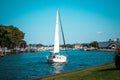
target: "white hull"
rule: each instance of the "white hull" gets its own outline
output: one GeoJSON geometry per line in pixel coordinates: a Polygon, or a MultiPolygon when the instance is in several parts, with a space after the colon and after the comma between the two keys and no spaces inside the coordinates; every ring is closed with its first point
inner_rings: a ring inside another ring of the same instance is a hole
{"type": "Polygon", "coordinates": [[[54,55],[56,56],[51,56],[47,58],[48,62],[52,63],[57,62],[55,63],[60,62],[67,62],[67,60],[66,56],[62,55],[54,55]]]}

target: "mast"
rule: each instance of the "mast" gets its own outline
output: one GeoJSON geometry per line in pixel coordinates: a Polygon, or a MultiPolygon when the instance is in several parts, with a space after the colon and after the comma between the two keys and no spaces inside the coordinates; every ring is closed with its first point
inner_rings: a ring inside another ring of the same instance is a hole
{"type": "Polygon", "coordinates": [[[56,22],[55,32],[54,45],[54,53],[59,53],[59,14],[57,9],[56,22]]]}
{"type": "Polygon", "coordinates": [[[67,55],[67,53],[66,46],[64,34],[63,30],[62,25],[60,14],[58,11],[59,16],[60,24],[62,34],[63,40],[64,48],[66,52],[67,55]]]}

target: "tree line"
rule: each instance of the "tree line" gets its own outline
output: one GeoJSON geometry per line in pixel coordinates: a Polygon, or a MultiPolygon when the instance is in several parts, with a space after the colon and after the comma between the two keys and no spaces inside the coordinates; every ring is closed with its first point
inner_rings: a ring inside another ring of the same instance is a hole
{"type": "MultiPolygon", "coordinates": [[[[33,47],[53,47],[55,45],[45,45],[40,43],[38,44],[30,44],[28,45],[32,48],[33,47]]],[[[66,47],[69,48],[74,48],[74,44],[66,44],[66,47]]],[[[64,45],[61,45],[59,46],[64,48],[64,45]]]]}
{"type": "MultiPolygon", "coordinates": [[[[38,44],[30,44],[28,45],[32,48],[33,47],[53,47],[55,45],[45,45],[40,43],[38,44]]],[[[94,41],[88,44],[82,44],[83,46],[90,47],[88,46],[98,48],[98,42],[96,41],[94,41]]],[[[60,47],[64,48],[65,45],[66,47],[67,48],[74,48],[74,45],[76,44],[68,44],[64,45],[60,45],[60,47]]]]}
{"type": "Polygon", "coordinates": [[[21,47],[25,47],[26,46],[22,46],[26,44],[27,43],[23,40],[24,38],[25,33],[24,33],[16,27],[12,25],[7,26],[5,25],[0,25],[0,47],[2,47],[13,48],[17,46],[21,47]]]}
{"type": "MultiPolygon", "coordinates": [[[[5,25],[0,25],[0,47],[2,47],[13,48],[17,46],[18,47],[24,47],[25,48],[27,44],[26,45],[26,41],[23,40],[25,35],[25,33],[24,33],[16,27],[12,25],[7,26],[5,25]]],[[[35,47],[44,47],[48,45],[38,44],[29,44],[29,46],[33,47],[37,46],[35,47]]],[[[98,47],[98,42],[96,41],[94,41],[90,43],[90,46],[94,47],[98,47]]],[[[74,48],[74,44],[66,44],[66,47],[69,48],[74,48]]],[[[64,47],[64,45],[59,45],[62,47],[64,47]]],[[[49,45],[52,46],[54,45],[49,45]]]]}

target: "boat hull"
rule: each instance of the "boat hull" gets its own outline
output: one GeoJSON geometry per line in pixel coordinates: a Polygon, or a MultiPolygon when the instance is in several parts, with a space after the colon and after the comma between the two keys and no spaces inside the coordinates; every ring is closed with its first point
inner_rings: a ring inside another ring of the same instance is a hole
{"type": "Polygon", "coordinates": [[[66,56],[62,55],[54,55],[56,56],[52,56],[48,57],[47,61],[51,63],[60,63],[67,62],[67,60],[66,56]]]}

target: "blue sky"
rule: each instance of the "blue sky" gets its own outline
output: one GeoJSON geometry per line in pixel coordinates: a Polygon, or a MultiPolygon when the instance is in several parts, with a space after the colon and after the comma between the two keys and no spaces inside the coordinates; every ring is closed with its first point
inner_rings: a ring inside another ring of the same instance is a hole
{"type": "Polygon", "coordinates": [[[55,21],[56,17],[56,11],[59,7],[59,9],[61,15],[62,23],[65,35],[66,41],[66,43],[85,43],[93,41],[106,41],[111,38],[111,39],[120,38],[120,0],[0,0],[0,24],[7,25],[12,25],[16,26],[25,33],[25,39],[29,45],[29,43],[39,43],[48,44],[53,44],[54,38],[55,21]]]}

